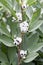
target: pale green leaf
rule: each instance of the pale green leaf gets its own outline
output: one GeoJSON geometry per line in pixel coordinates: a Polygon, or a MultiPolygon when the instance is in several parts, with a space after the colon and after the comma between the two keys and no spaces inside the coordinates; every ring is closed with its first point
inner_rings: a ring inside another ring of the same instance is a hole
{"type": "Polygon", "coordinates": [[[13,41],[11,38],[4,35],[0,35],[0,40],[3,44],[7,46],[12,47],[14,46],[13,41]]]}
{"type": "Polygon", "coordinates": [[[36,0],[27,0],[27,4],[30,6],[36,2],[36,0]]]}
{"type": "Polygon", "coordinates": [[[39,28],[39,29],[43,34],[43,23],[39,28]]]}
{"type": "MultiPolygon", "coordinates": [[[[31,52],[36,52],[40,50],[43,46],[43,43],[36,43],[36,44],[31,50],[31,52]]],[[[29,51],[29,50],[28,49],[28,51],[29,51]]]]}
{"type": "Polygon", "coordinates": [[[24,38],[23,41],[22,45],[23,43],[22,48],[22,49],[26,50],[27,48],[28,52],[36,52],[40,50],[43,46],[43,42],[39,42],[38,44],[39,36],[39,34],[35,33],[36,34],[31,34],[27,39],[26,35],[22,38],[24,38]]]}
{"type": "Polygon", "coordinates": [[[23,61],[26,63],[28,63],[34,60],[39,54],[37,53],[30,53],[31,54],[28,54],[27,58],[23,61]]]}
{"type": "Polygon", "coordinates": [[[36,21],[30,24],[29,32],[32,32],[39,28],[43,23],[43,20],[40,20],[36,21]]]}
{"type": "Polygon", "coordinates": [[[35,30],[40,27],[43,22],[43,20],[39,20],[40,13],[40,9],[38,9],[33,15],[31,20],[29,24],[29,32],[33,32],[35,30]]]}
{"type": "MultiPolygon", "coordinates": [[[[29,18],[31,20],[33,13],[33,11],[31,7],[28,7],[26,10],[26,14],[29,18]]],[[[25,16],[25,15],[24,14],[24,16],[25,16]]],[[[26,19],[26,18],[25,17],[25,19],[26,19]]]]}
{"type": "Polygon", "coordinates": [[[28,38],[25,34],[23,38],[22,48],[25,50],[28,49],[26,50],[33,51],[31,50],[35,47],[33,46],[36,46],[37,41],[38,43],[39,35],[36,33],[33,34],[33,32],[28,38]]]}
{"type": "Polygon", "coordinates": [[[16,48],[12,47],[14,48],[8,48],[8,55],[10,62],[10,64],[13,63],[13,60],[15,64],[16,56],[16,48]]]}
{"type": "Polygon", "coordinates": [[[9,31],[8,31],[5,23],[1,21],[0,22],[0,33],[4,34],[8,36],[10,36],[10,35],[9,31]]]}
{"type": "Polygon", "coordinates": [[[22,62],[21,65],[35,65],[33,62],[27,63],[22,62]]]}
{"type": "Polygon", "coordinates": [[[7,56],[0,50],[0,61],[4,62],[8,62],[7,56]]]}
{"type": "Polygon", "coordinates": [[[20,32],[19,23],[14,21],[13,23],[11,20],[11,18],[9,18],[7,24],[10,26],[11,30],[11,34],[13,39],[16,34],[16,36],[20,35],[20,32]]]}
{"type": "Polygon", "coordinates": [[[0,0],[0,1],[5,7],[9,9],[12,15],[17,18],[15,14],[15,12],[11,6],[10,5],[8,1],[6,0],[0,0]]]}

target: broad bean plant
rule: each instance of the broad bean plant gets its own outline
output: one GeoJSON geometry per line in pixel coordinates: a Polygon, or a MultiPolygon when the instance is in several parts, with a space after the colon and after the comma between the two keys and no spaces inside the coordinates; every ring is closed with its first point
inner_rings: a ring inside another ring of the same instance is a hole
{"type": "Polygon", "coordinates": [[[39,52],[40,50],[43,46],[43,0],[0,0],[0,65],[36,65],[32,62],[34,62],[36,58],[37,57],[41,54],[39,52]]]}

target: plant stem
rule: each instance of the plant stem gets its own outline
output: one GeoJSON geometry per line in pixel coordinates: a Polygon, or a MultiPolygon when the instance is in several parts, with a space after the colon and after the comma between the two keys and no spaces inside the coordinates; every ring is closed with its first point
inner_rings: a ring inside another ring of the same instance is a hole
{"type": "MultiPolygon", "coordinates": [[[[21,9],[22,17],[22,23],[23,21],[23,9],[21,5],[21,9]]],[[[23,1],[21,0],[21,1],[23,5],[23,1]]]]}
{"type": "MultiPolygon", "coordinates": [[[[21,63],[21,56],[20,56],[21,44],[18,46],[18,65],[22,64],[21,63]]],[[[22,17],[22,22],[23,20],[23,10],[21,5],[21,9],[22,17]]],[[[22,38],[22,34],[21,32],[21,36],[22,38]]],[[[21,4],[22,2],[22,0],[21,0],[21,4]]]]}
{"type": "Polygon", "coordinates": [[[20,55],[20,44],[18,47],[18,65],[20,65],[20,60],[21,62],[20,55]]]}

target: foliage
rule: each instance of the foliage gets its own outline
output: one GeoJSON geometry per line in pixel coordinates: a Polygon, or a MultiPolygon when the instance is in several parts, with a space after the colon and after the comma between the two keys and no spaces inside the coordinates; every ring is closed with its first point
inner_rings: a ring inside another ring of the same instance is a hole
{"type": "Polygon", "coordinates": [[[0,0],[0,65],[43,65],[43,1],[42,3],[43,0],[42,1],[40,0],[0,0]],[[23,52],[22,51],[20,56],[20,53],[21,49],[23,52]],[[24,52],[28,51],[27,52],[27,53],[24,52]]]}

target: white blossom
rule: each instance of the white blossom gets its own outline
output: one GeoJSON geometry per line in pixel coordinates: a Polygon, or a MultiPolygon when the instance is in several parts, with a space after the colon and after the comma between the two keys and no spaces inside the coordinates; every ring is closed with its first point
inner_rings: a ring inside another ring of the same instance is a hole
{"type": "Polygon", "coordinates": [[[24,33],[28,31],[28,26],[29,26],[27,22],[28,21],[23,21],[25,22],[20,23],[20,28],[21,32],[25,32],[24,33]]]}
{"type": "Polygon", "coordinates": [[[43,0],[40,0],[40,4],[41,2],[42,4],[43,0]]]}
{"type": "Polygon", "coordinates": [[[41,8],[41,14],[43,14],[43,8],[41,8]]]}
{"type": "Polygon", "coordinates": [[[21,37],[17,37],[14,39],[14,43],[17,47],[17,45],[21,44],[22,40],[22,38],[21,37]]]}
{"type": "Polygon", "coordinates": [[[36,8],[35,8],[31,6],[34,13],[35,11],[36,13],[36,8]]]}
{"type": "Polygon", "coordinates": [[[22,8],[25,9],[27,8],[27,0],[22,0],[22,8]]]}
{"type": "Polygon", "coordinates": [[[8,20],[4,17],[2,17],[3,22],[6,22],[8,20]]]}
{"type": "Polygon", "coordinates": [[[22,13],[21,12],[17,12],[16,15],[18,19],[18,21],[22,21],[22,13]]]}
{"type": "Polygon", "coordinates": [[[21,58],[25,59],[27,54],[27,51],[21,50],[20,53],[21,58]]]}
{"type": "Polygon", "coordinates": [[[27,6],[24,2],[24,4],[22,4],[22,8],[24,9],[28,7],[27,6]]]}
{"type": "Polygon", "coordinates": [[[17,19],[15,17],[12,17],[12,22],[13,22],[17,19]]]}
{"type": "Polygon", "coordinates": [[[7,24],[7,29],[10,33],[11,31],[9,24],[8,26],[7,24]]]}

